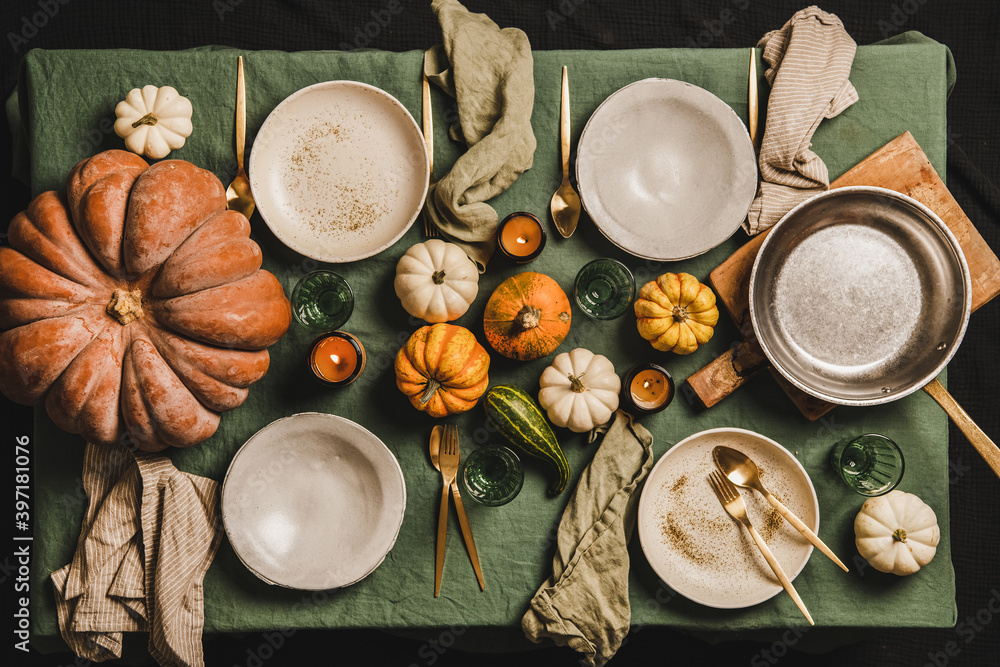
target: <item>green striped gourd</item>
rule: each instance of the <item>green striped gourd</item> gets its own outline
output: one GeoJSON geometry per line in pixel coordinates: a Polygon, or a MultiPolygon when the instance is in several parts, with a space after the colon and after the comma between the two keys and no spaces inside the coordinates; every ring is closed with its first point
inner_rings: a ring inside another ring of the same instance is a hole
{"type": "Polygon", "coordinates": [[[555,435],[542,413],[528,393],[517,387],[505,385],[498,385],[489,389],[485,397],[484,406],[487,414],[501,435],[526,454],[547,462],[554,468],[557,477],[548,489],[549,495],[557,495],[564,490],[569,478],[569,465],[555,435]]]}

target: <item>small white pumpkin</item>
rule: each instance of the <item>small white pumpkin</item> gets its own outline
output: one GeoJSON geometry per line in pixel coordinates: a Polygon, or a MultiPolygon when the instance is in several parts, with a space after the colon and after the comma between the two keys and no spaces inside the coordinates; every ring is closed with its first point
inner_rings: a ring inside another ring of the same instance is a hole
{"type": "Polygon", "coordinates": [[[877,570],[902,576],[913,574],[929,563],[934,556],[940,537],[940,531],[934,511],[914,494],[894,490],[887,494],[866,500],[856,518],[854,524],[856,544],[860,554],[877,570]]]}
{"type": "Polygon", "coordinates": [[[401,257],[397,264],[394,285],[396,294],[406,311],[411,315],[431,323],[449,322],[461,317],[467,310],[478,294],[479,273],[475,264],[459,246],[439,239],[431,239],[425,242],[414,245],[401,257]]]}
{"type": "Polygon", "coordinates": [[[539,404],[547,411],[548,419],[556,426],[569,428],[573,432],[585,432],[607,422],[618,407],[621,382],[609,359],[584,348],[576,348],[569,352],[559,354],[543,372],[540,378],[539,404]]]}
{"type": "Polygon", "coordinates": [[[137,88],[131,90],[123,101],[118,103],[115,110],[117,119],[114,125],[115,133],[124,139],[127,150],[154,159],[165,158],[172,150],[181,148],[194,129],[191,121],[193,110],[190,101],[179,94],[177,90],[170,86],[158,87],[146,84],[141,90],[137,88]]]}

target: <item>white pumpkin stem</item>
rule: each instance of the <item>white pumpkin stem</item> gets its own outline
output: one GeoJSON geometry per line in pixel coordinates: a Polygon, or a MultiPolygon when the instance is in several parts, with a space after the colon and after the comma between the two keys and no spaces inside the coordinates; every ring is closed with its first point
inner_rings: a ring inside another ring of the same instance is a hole
{"type": "Polygon", "coordinates": [[[586,388],[581,379],[586,373],[581,373],[578,377],[571,374],[568,374],[567,376],[571,383],[571,390],[575,393],[583,393],[586,388]]]}
{"type": "Polygon", "coordinates": [[[107,313],[112,316],[123,326],[128,324],[138,319],[143,316],[142,300],[140,290],[128,290],[119,288],[114,290],[106,310],[107,313]]]}
{"type": "Polygon", "coordinates": [[[140,118],[131,124],[132,128],[136,128],[142,125],[156,125],[158,121],[157,117],[154,113],[150,112],[140,118]]]}
{"type": "Polygon", "coordinates": [[[445,278],[446,274],[444,270],[440,270],[433,273],[431,277],[432,281],[435,285],[440,285],[444,283],[445,278]]]}
{"type": "Polygon", "coordinates": [[[531,306],[525,305],[517,314],[514,319],[515,326],[521,331],[526,331],[540,325],[541,321],[541,313],[540,309],[531,306]]]}
{"type": "Polygon", "coordinates": [[[673,307],[672,314],[673,319],[678,323],[682,323],[689,319],[689,315],[686,308],[678,305],[673,307]]]}
{"type": "Polygon", "coordinates": [[[898,542],[905,543],[907,539],[907,534],[905,528],[899,528],[892,533],[893,539],[898,542]]]}
{"type": "Polygon", "coordinates": [[[419,401],[422,406],[426,405],[433,397],[436,392],[443,386],[438,380],[431,378],[427,381],[427,386],[425,391],[420,398],[419,401]]]}

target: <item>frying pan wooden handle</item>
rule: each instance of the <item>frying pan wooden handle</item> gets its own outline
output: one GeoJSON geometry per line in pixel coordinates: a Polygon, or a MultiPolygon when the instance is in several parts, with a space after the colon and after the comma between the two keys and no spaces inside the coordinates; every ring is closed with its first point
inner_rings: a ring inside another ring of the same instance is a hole
{"type": "Polygon", "coordinates": [[[715,405],[728,396],[767,366],[767,360],[757,344],[745,342],[733,346],[713,361],[687,378],[682,391],[689,401],[700,407],[709,408],[715,405]]]}
{"type": "Polygon", "coordinates": [[[939,381],[935,379],[922,388],[946,411],[952,420],[969,440],[996,475],[1000,478],[1000,449],[974,421],[950,394],[939,381]]]}

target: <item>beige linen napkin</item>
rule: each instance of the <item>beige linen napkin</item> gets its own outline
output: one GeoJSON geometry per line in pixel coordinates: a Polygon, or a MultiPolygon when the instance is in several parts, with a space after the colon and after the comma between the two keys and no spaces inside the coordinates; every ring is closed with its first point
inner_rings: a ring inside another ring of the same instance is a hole
{"type": "Polygon", "coordinates": [[[178,471],[165,455],[133,453],[122,444],[107,446],[87,444],[83,468],[83,485],[89,500],[73,562],[52,573],[60,632],[76,655],[99,663],[122,655],[122,632],[149,631],[149,652],[160,665],[204,666],[201,638],[204,621],[203,578],[222,540],[218,512],[218,482],[178,471]]]}
{"type": "Polygon", "coordinates": [[[557,645],[567,645],[582,654],[584,664],[599,667],[607,662],[619,648],[630,627],[630,606],[628,594],[629,559],[627,545],[636,521],[638,498],[637,489],[653,467],[652,434],[620,409],[592,461],[583,472],[560,522],[552,575],[539,588],[522,620],[522,629],[529,640],[537,643],[550,636],[557,645]]]}
{"type": "Polygon", "coordinates": [[[806,199],[829,188],[829,177],[826,165],[810,148],[812,136],[822,119],[834,117],[858,100],[857,92],[848,79],[857,46],[838,17],[812,6],[797,12],[781,29],[767,33],[757,45],[764,47],[763,58],[770,65],[764,74],[772,89],[768,101],[766,124],[759,157],[761,183],[745,224],[747,232],[752,235],[770,228],[787,212],[806,199]]]}
{"type": "Polygon", "coordinates": [[[507,189],[519,175],[531,167],[536,143],[530,122],[534,96],[533,63],[528,39],[521,30],[512,28],[501,29],[484,14],[472,14],[456,0],[434,0],[431,5],[441,25],[444,43],[428,50],[425,59],[425,75],[457,100],[458,120],[450,129],[451,138],[469,146],[451,169],[428,193],[427,209],[434,223],[448,239],[462,246],[483,272],[495,249],[498,214],[486,201],[507,189]]]}

